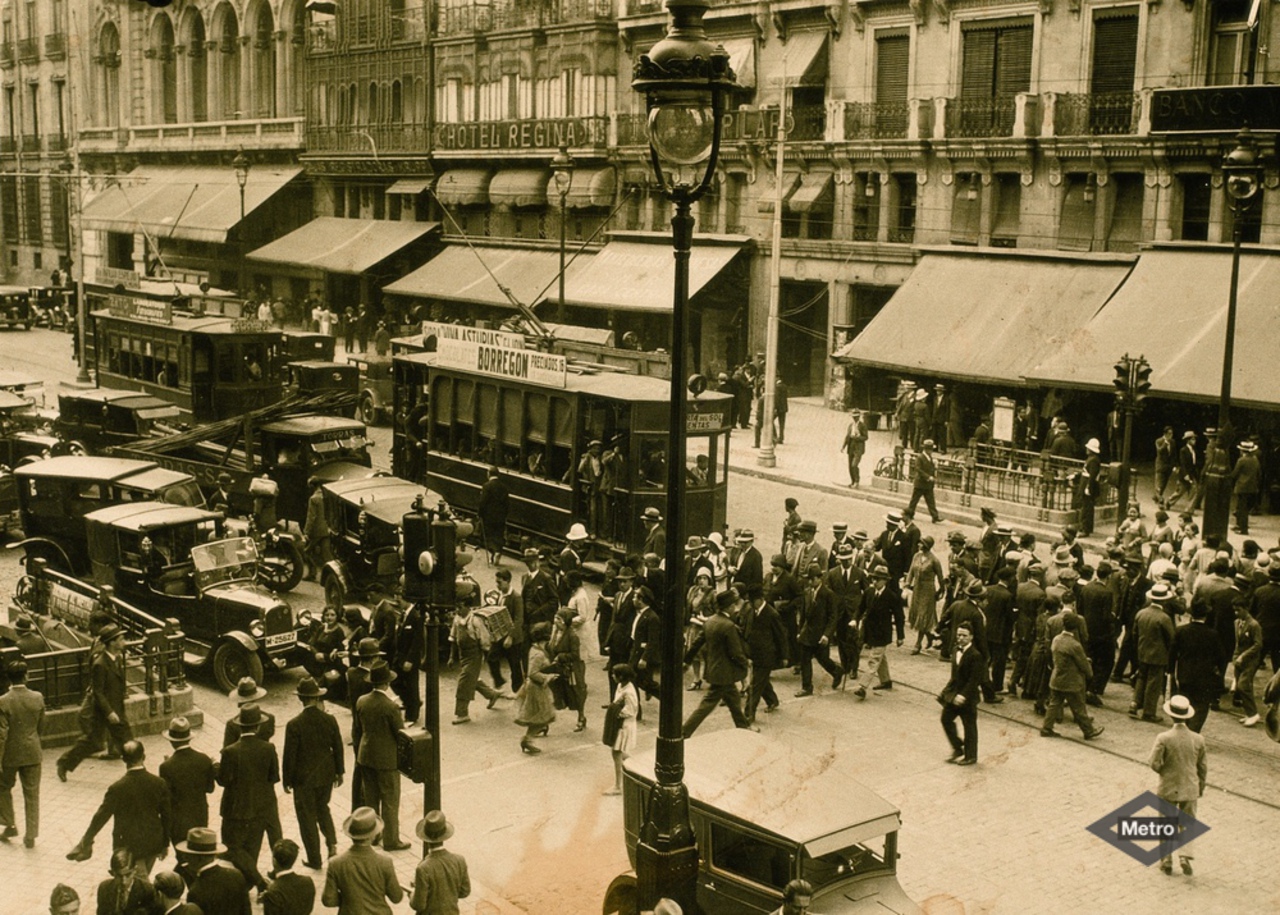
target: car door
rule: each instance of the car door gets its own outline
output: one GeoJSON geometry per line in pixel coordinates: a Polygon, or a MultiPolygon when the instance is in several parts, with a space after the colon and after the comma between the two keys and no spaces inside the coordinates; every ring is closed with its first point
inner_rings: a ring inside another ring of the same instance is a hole
{"type": "Polygon", "coordinates": [[[795,870],[794,848],[769,835],[752,830],[732,821],[709,817],[704,825],[703,861],[698,888],[698,901],[704,915],[742,915],[773,912],[781,904],[782,892],[795,870]]]}

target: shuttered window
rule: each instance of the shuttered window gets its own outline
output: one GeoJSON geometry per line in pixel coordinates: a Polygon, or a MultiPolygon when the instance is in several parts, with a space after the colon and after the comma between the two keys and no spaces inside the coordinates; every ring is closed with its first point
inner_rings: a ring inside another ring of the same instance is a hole
{"type": "Polygon", "coordinates": [[[959,136],[1011,136],[1014,114],[1014,95],[1030,90],[1033,26],[1029,20],[997,19],[964,24],[959,108],[960,112],[959,136]]]}
{"type": "Polygon", "coordinates": [[[1089,251],[1092,247],[1095,216],[1096,190],[1089,192],[1087,174],[1073,174],[1067,176],[1063,186],[1065,190],[1059,224],[1058,237],[1058,246],[1059,250],[1080,251],[1089,251]],[[1085,199],[1091,196],[1095,199],[1085,199]]]}
{"type": "Polygon", "coordinates": [[[1144,191],[1143,174],[1125,173],[1111,175],[1113,205],[1106,250],[1113,251],[1136,251],[1138,242],[1143,239],[1142,224],[1144,191]]]}
{"type": "Polygon", "coordinates": [[[908,99],[910,38],[906,31],[884,30],[876,34],[876,75],[875,98],[876,104],[875,121],[876,137],[905,136],[908,114],[907,105],[908,99]]]}
{"type": "Polygon", "coordinates": [[[1130,8],[1122,8],[1126,12],[1108,11],[1105,15],[1100,12],[1095,15],[1091,93],[1095,95],[1120,92],[1132,92],[1134,86],[1138,31],[1138,13],[1130,8]]]}
{"type": "Polygon", "coordinates": [[[995,219],[992,229],[991,245],[997,247],[1016,247],[1020,230],[1021,184],[1019,174],[1005,174],[996,175],[996,198],[995,219]]]}

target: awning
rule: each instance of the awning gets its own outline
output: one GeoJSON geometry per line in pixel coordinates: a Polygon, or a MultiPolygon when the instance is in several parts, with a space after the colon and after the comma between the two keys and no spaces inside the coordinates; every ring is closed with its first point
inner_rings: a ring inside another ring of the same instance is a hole
{"type": "MultiPolygon", "coordinates": [[[[616,184],[616,173],[613,167],[598,169],[575,169],[571,174],[571,183],[566,198],[566,206],[571,209],[578,209],[594,207],[613,207],[616,184]]],[[[546,189],[547,198],[558,202],[558,194],[552,177],[546,189]]]]}
{"type": "MultiPolygon", "coordinates": [[[[1026,376],[1039,383],[1077,389],[1113,390],[1114,365],[1125,353],[1145,356],[1152,369],[1152,393],[1160,396],[1215,403],[1219,400],[1231,264],[1231,249],[1209,250],[1162,248],[1143,252],[1131,274],[1098,315],[1070,337],[1045,353],[1026,376]]],[[[1232,401],[1273,410],[1280,401],[1280,386],[1275,369],[1280,327],[1280,310],[1276,306],[1276,290],[1280,288],[1280,258],[1275,253],[1245,253],[1241,255],[1233,366],[1232,401]]]]}
{"type": "Polygon", "coordinates": [[[868,366],[985,383],[1024,386],[1027,373],[1047,357],[1069,345],[1124,280],[1132,266],[1133,257],[1043,257],[986,253],[936,253],[926,253],[909,277],[862,332],[832,356],[838,360],[868,366]]]}
{"type": "Polygon", "coordinates": [[[416,195],[421,193],[431,186],[431,178],[404,178],[396,181],[386,190],[386,194],[416,195]]]}
{"type": "MultiPolygon", "coordinates": [[[[200,242],[225,243],[229,231],[239,223],[241,210],[239,185],[232,168],[162,166],[141,166],[108,187],[84,206],[82,223],[86,229],[134,234],[144,229],[159,240],[171,237],[200,242]]],[[[244,191],[244,214],[252,213],[303,171],[297,167],[280,168],[255,165],[249,171],[244,191]]]]}
{"type": "MultiPolygon", "coordinates": [[[[383,293],[501,306],[512,307],[494,279],[506,286],[520,302],[531,306],[549,289],[554,288],[559,270],[559,252],[533,249],[511,249],[486,246],[449,245],[430,261],[405,277],[383,287],[383,293]]],[[[568,267],[565,275],[570,278],[589,263],[593,255],[581,252],[568,267]]]]}
{"type": "Polygon", "coordinates": [[[435,192],[438,199],[442,204],[454,206],[465,206],[484,205],[488,203],[488,192],[491,172],[484,169],[454,169],[443,173],[438,179],[435,192]]]}
{"type": "MultiPolygon", "coordinates": [[[[674,284],[674,259],[670,245],[628,240],[612,240],[579,272],[570,272],[566,278],[566,303],[585,307],[666,314],[671,313],[674,284]]],[[[689,296],[693,297],[725,268],[742,249],[748,240],[732,235],[719,243],[708,243],[695,237],[689,265],[689,296]]]]}
{"type": "MultiPolygon", "coordinates": [[[[757,202],[758,213],[772,214],[778,195],[776,190],[775,173],[772,169],[761,173],[761,187],[757,202]]],[[[800,184],[802,174],[798,171],[784,171],[781,198],[785,206],[800,184]]]]}
{"type": "Polygon", "coordinates": [[[827,30],[793,32],[783,46],[783,59],[775,67],[777,75],[771,80],[774,86],[781,84],[787,87],[804,86],[821,86],[825,84],[828,66],[827,43],[827,30]]]}
{"type": "Polygon", "coordinates": [[[440,227],[439,223],[321,217],[247,255],[250,260],[318,270],[341,274],[362,274],[440,227]]]}
{"type": "Polygon", "coordinates": [[[800,213],[808,212],[819,199],[831,191],[833,180],[832,172],[821,170],[815,170],[803,175],[801,182],[801,186],[792,193],[787,203],[788,208],[793,212],[800,213]]]}
{"type": "Polygon", "coordinates": [[[489,201],[493,206],[508,207],[528,207],[545,205],[547,201],[547,184],[551,176],[550,169],[511,169],[499,171],[489,183],[489,201]]]}
{"type": "Polygon", "coordinates": [[[744,89],[754,89],[756,85],[756,68],[755,39],[750,37],[723,40],[721,44],[725,51],[729,54],[731,66],[735,75],[737,86],[744,89]]]}

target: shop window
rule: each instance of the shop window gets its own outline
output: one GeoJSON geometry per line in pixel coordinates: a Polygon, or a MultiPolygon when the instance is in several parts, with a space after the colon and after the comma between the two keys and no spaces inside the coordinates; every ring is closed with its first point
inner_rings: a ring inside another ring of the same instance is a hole
{"type": "Polygon", "coordinates": [[[1137,250],[1137,245],[1143,238],[1143,211],[1145,187],[1142,173],[1123,173],[1111,175],[1113,205],[1106,250],[1131,252],[1137,250]]]}
{"type": "Polygon", "coordinates": [[[953,182],[953,195],[950,240],[952,244],[963,245],[977,245],[979,240],[981,209],[981,180],[977,174],[958,174],[953,182]]]}
{"type": "Polygon", "coordinates": [[[997,247],[1017,248],[1020,226],[1021,192],[1021,183],[1019,174],[998,174],[995,183],[995,219],[992,229],[991,245],[997,247]]]}
{"type": "Polygon", "coordinates": [[[1207,241],[1211,201],[1211,192],[1210,176],[1206,174],[1187,174],[1179,176],[1178,181],[1182,199],[1181,218],[1179,239],[1189,241],[1207,241]]]}
{"type": "Polygon", "coordinates": [[[1058,232],[1058,249],[1070,251],[1088,251],[1092,249],[1095,220],[1097,191],[1096,180],[1092,175],[1080,174],[1069,174],[1063,182],[1063,199],[1058,232]]]}
{"type": "Polygon", "coordinates": [[[897,196],[890,209],[891,216],[894,220],[890,227],[888,241],[896,243],[910,243],[914,241],[914,234],[917,218],[917,203],[918,195],[916,174],[893,174],[889,189],[897,196]]]}

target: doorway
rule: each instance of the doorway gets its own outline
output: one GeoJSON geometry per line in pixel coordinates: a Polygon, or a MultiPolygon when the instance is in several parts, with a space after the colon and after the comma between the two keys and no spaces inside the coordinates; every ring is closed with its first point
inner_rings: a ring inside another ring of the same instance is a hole
{"type": "Polygon", "coordinates": [[[826,283],[783,280],[780,286],[777,370],[792,397],[823,396],[829,342],[828,337],[829,290],[826,283]]]}

